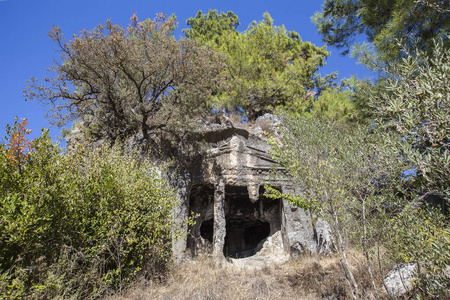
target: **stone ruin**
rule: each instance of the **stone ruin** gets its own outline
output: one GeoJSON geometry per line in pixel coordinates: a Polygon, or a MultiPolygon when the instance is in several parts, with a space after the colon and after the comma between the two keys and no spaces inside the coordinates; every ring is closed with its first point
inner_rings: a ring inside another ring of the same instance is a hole
{"type": "Polygon", "coordinates": [[[247,264],[249,259],[265,262],[285,260],[290,254],[307,251],[313,253],[324,253],[329,251],[332,246],[329,228],[325,222],[315,219],[311,214],[280,199],[271,199],[264,196],[264,186],[268,185],[281,191],[296,194],[301,192],[299,187],[294,185],[281,167],[274,161],[269,153],[271,147],[265,140],[264,129],[276,134],[277,120],[275,116],[267,114],[257,120],[253,127],[234,126],[228,121],[217,124],[206,122],[202,125],[206,128],[203,138],[207,142],[208,149],[197,166],[191,170],[179,173],[175,181],[178,193],[182,201],[175,214],[185,235],[174,243],[174,252],[176,259],[204,252],[212,254],[216,262],[223,262],[227,260],[236,264],[247,264]],[[189,227],[183,220],[190,215],[196,216],[194,225],[189,227]],[[283,175],[274,176],[272,171],[276,169],[283,175]]]}

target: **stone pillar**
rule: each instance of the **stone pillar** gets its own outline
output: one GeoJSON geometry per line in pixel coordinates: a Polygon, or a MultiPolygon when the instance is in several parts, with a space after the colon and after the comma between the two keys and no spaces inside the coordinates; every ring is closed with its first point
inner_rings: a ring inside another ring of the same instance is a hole
{"type": "Polygon", "coordinates": [[[219,178],[217,182],[214,187],[214,220],[213,243],[213,256],[215,261],[220,264],[224,262],[225,258],[223,254],[223,250],[225,241],[226,229],[226,225],[224,205],[225,199],[225,182],[223,178],[219,178]]]}

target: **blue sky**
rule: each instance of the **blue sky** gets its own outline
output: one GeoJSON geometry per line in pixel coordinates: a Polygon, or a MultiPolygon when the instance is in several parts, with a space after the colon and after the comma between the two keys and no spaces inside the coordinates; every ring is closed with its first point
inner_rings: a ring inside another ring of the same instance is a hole
{"type": "MultiPolygon", "coordinates": [[[[135,11],[140,20],[152,18],[159,12],[169,15],[175,13],[180,26],[175,36],[181,36],[181,29],[186,27],[186,19],[195,15],[198,10],[206,12],[210,9],[221,11],[233,11],[239,18],[241,24],[238,29],[243,32],[253,20],[261,20],[264,12],[269,12],[277,26],[284,24],[287,30],[296,30],[304,41],[309,41],[319,46],[324,45],[310,17],[321,8],[322,1],[301,0],[291,1],[280,0],[276,1],[237,1],[233,0],[229,1],[200,0],[192,1],[110,0],[79,0],[75,1],[53,0],[0,0],[0,141],[4,136],[5,124],[13,123],[15,116],[29,119],[29,126],[33,131],[31,137],[36,138],[43,127],[51,127],[44,117],[46,109],[35,102],[26,102],[22,92],[27,85],[26,81],[32,77],[42,79],[50,75],[47,69],[59,58],[55,47],[48,37],[48,32],[53,25],[60,26],[67,38],[84,29],[90,29],[110,18],[113,23],[119,23],[125,27],[129,24],[129,19],[135,11]]],[[[374,77],[371,73],[360,66],[351,58],[339,55],[339,50],[328,46],[331,55],[327,61],[327,66],[318,71],[323,75],[338,70],[340,79],[354,75],[367,78],[374,77]]],[[[54,126],[50,131],[53,140],[59,135],[60,129],[54,126]]]]}

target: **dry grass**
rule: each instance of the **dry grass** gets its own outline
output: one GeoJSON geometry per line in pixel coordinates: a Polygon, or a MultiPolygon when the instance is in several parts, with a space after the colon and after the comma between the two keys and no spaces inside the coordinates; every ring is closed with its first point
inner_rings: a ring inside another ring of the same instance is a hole
{"type": "Polygon", "coordinates": [[[309,256],[293,259],[285,264],[259,270],[242,270],[230,265],[222,267],[215,266],[210,258],[203,257],[182,265],[173,265],[167,277],[152,282],[144,281],[137,283],[121,296],[115,296],[110,299],[163,299],[167,300],[184,299],[267,299],[349,299],[350,295],[347,283],[341,268],[338,257],[319,257],[309,256]]]}

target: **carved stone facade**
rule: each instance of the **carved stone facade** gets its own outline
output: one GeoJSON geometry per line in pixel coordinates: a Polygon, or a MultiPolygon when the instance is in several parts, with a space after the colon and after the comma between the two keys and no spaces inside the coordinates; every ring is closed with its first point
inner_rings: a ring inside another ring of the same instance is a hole
{"type": "MultiPolygon", "coordinates": [[[[185,235],[174,244],[174,251],[177,258],[189,253],[194,254],[200,251],[210,252],[218,262],[255,256],[277,256],[288,255],[293,251],[309,251],[315,253],[326,252],[331,245],[329,229],[326,223],[318,221],[314,222],[309,212],[307,212],[279,199],[274,200],[264,196],[264,185],[268,185],[284,192],[299,193],[299,188],[293,185],[288,176],[274,176],[272,170],[277,169],[279,174],[283,174],[283,169],[273,161],[269,152],[270,146],[265,140],[260,125],[252,129],[237,128],[230,125],[208,125],[208,132],[204,136],[209,148],[197,170],[179,174],[175,181],[182,203],[176,212],[185,235]],[[196,224],[190,227],[180,221],[192,214],[196,216],[196,224]]],[[[276,132],[273,116],[265,116],[264,126],[267,126],[267,118],[270,117],[271,131],[276,132]]]]}

